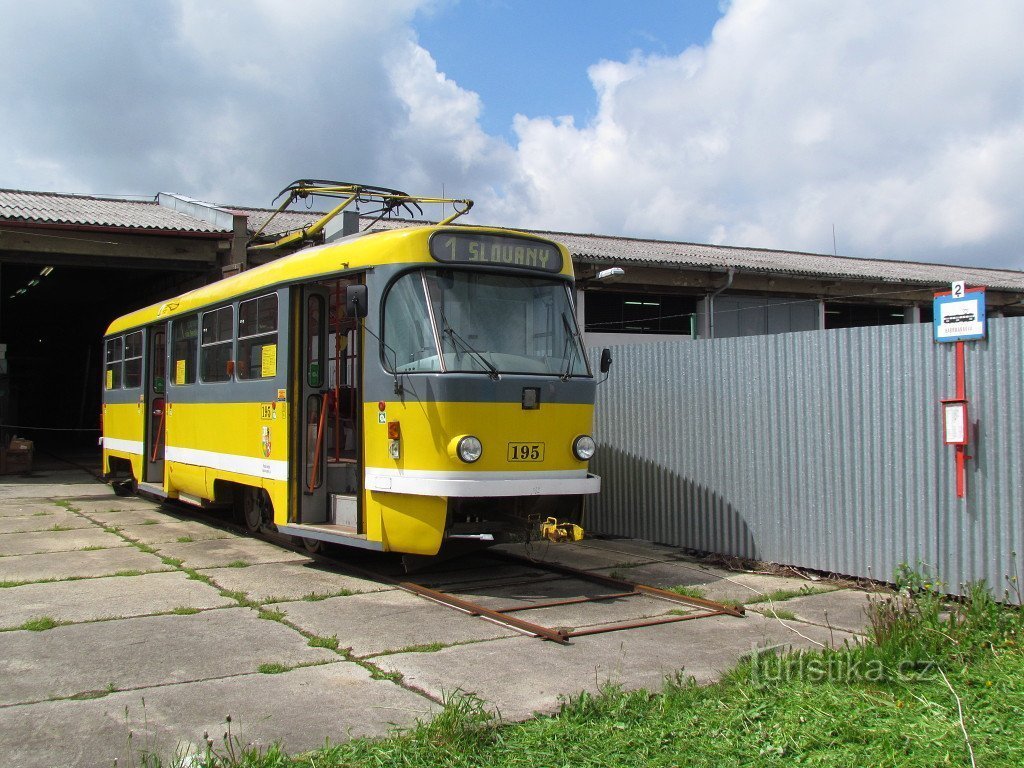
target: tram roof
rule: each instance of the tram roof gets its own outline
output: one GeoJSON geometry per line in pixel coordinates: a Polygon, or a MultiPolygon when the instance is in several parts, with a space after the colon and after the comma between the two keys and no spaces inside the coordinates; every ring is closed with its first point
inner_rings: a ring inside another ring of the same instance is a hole
{"type": "MultiPolygon", "coordinates": [[[[482,234],[509,235],[523,234],[535,239],[547,239],[534,234],[498,228],[458,225],[429,225],[400,228],[356,234],[328,243],[303,249],[289,255],[116,318],[107,329],[107,335],[143,326],[161,319],[184,314],[234,298],[255,294],[269,287],[345,273],[355,273],[375,266],[412,263],[437,263],[426,248],[428,236],[437,231],[473,232],[482,234]]],[[[571,277],[573,273],[572,259],[563,245],[556,243],[563,255],[561,275],[571,277]]]]}

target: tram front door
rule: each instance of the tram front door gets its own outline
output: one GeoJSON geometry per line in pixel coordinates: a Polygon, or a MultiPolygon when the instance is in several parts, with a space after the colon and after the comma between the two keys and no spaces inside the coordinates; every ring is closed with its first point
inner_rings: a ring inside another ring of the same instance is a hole
{"type": "Polygon", "coordinates": [[[357,321],[346,316],[345,299],[348,280],[335,280],[308,286],[302,288],[302,412],[301,416],[302,470],[300,500],[300,523],[338,526],[346,534],[363,534],[358,501],[361,477],[360,464],[361,396],[359,385],[361,368],[357,321]]]}

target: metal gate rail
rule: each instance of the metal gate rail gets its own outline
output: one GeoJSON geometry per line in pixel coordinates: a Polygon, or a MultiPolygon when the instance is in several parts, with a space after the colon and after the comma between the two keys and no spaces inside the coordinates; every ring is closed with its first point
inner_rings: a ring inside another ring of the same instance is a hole
{"type": "Polygon", "coordinates": [[[577,597],[539,603],[524,604],[492,609],[433,588],[407,581],[395,582],[397,586],[413,594],[530,635],[562,644],[569,644],[569,638],[692,620],[720,615],[742,617],[745,613],[743,606],[735,607],[700,598],[681,595],[670,591],[604,575],[581,570],[555,563],[534,561],[501,552],[489,552],[488,555],[536,569],[606,586],[620,591],[606,594],[577,597]],[[634,596],[645,596],[704,609],[703,612],[674,616],[664,616],[574,630],[550,627],[528,621],[508,614],[560,606],[625,598],[634,596]]]}

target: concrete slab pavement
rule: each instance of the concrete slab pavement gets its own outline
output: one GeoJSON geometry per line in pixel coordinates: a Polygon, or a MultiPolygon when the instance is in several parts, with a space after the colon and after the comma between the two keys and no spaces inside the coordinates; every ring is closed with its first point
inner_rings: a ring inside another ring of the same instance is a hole
{"type": "Polygon", "coordinates": [[[238,535],[199,521],[179,521],[171,519],[166,521],[161,520],[154,524],[134,524],[118,525],[118,532],[132,540],[151,545],[173,542],[187,543],[180,540],[187,539],[194,541],[229,538],[238,538],[238,535]]]}
{"type": "Polygon", "coordinates": [[[0,557],[0,582],[29,582],[47,580],[85,578],[114,575],[125,572],[148,572],[171,570],[170,566],[165,565],[158,556],[143,552],[133,547],[126,546],[100,550],[64,552],[0,557]]]}
{"type": "Polygon", "coordinates": [[[328,566],[307,558],[303,560],[252,565],[246,568],[228,568],[202,569],[201,573],[211,578],[223,589],[243,593],[251,600],[263,603],[301,600],[310,597],[326,597],[349,593],[353,594],[388,590],[396,588],[387,583],[341,573],[328,566]]]}
{"type": "Polygon", "coordinates": [[[306,639],[285,625],[257,617],[257,612],[248,608],[227,608],[188,615],[157,616],[62,626],[43,632],[17,631],[0,633],[0,677],[7,682],[0,690],[0,705],[31,702],[82,695],[111,688],[121,690],[255,673],[261,664],[293,665],[314,662],[338,662],[341,658],[328,649],[308,647],[306,639]]]}
{"type": "Polygon", "coordinates": [[[203,733],[207,731],[221,749],[226,716],[231,716],[231,731],[242,743],[265,748],[276,741],[284,742],[292,754],[355,737],[378,737],[428,718],[439,709],[431,700],[383,680],[372,680],[369,673],[353,663],[341,662],[291,670],[282,674],[247,674],[229,678],[115,693],[93,700],[47,702],[3,709],[0,736],[17,733],[17,738],[3,739],[3,761],[10,766],[93,766],[138,765],[140,749],[161,756],[166,764],[172,756],[194,753],[201,745],[203,733]]]}
{"type": "MultiPolygon", "coordinates": [[[[406,683],[438,697],[457,690],[476,694],[506,719],[524,719],[536,712],[554,712],[564,698],[585,691],[596,692],[608,681],[628,689],[645,688],[659,691],[667,677],[680,673],[701,683],[712,682],[742,657],[758,650],[779,645],[803,648],[830,643],[830,634],[823,628],[799,625],[800,636],[777,622],[754,613],[746,618],[716,617],[694,621],[577,638],[568,647],[524,637],[447,648],[431,653],[408,653],[380,657],[375,661],[385,671],[401,673],[406,683]]],[[[848,636],[839,632],[835,639],[840,643],[848,636]]]]}
{"type": "Polygon", "coordinates": [[[245,563],[249,565],[274,562],[305,562],[309,559],[304,555],[261,540],[243,537],[214,539],[184,543],[173,542],[158,545],[157,550],[163,556],[181,560],[185,566],[196,569],[228,566],[234,563],[245,563]]]}
{"type": "Polygon", "coordinates": [[[6,476],[0,479],[0,500],[60,499],[74,497],[108,496],[111,492],[109,486],[99,481],[93,476],[78,469],[61,469],[35,472],[26,475],[6,476]]]}
{"type": "Polygon", "coordinates": [[[81,516],[58,507],[54,506],[54,511],[31,514],[24,516],[0,516],[0,534],[40,531],[59,529],[78,529],[96,527],[94,523],[81,516]]]}
{"type": "MultiPolygon", "coordinates": [[[[379,735],[434,712],[442,695],[459,689],[475,692],[510,718],[557,708],[561,697],[596,689],[605,681],[655,690],[676,670],[707,683],[749,651],[766,646],[843,642],[865,600],[861,593],[799,597],[781,604],[799,617],[785,622],[751,612],[746,618],[719,617],[573,639],[569,647],[545,642],[393,589],[397,560],[358,552],[344,560],[381,573],[381,580],[345,571],[268,542],[241,536],[191,518],[185,508],[117,497],[85,475],[62,474],[50,499],[67,498],[78,515],[38,496],[45,484],[29,483],[24,496],[0,497],[0,544],[14,551],[28,546],[65,547],[78,536],[121,543],[109,549],[0,556],[0,581],[74,580],[0,588],[0,630],[43,616],[74,623],[39,632],[0,631],[0,755],[20,766],[111,764],[114,755],[137,764],[139,747],[154,749],[167,761],[178,745],[197,742],[205,729],[219,738],[226,714],[242,727],[242,741],[265,745],[278,738],[291,753],[355,735],[379,735]],[[365,665],[404,675],[402,681],[373,680],[368,670],[328,649],[309,647],[309,636],[334,637],[365,665]],[[222,588],[285,616],[283,622],[269,620],[221,595],[222,588]],[[60,519],[83,521],[71,531],[50,530],[60,519]],[[200,568],[212,584],[189,579],[183,568],[200,568]],[[38,511],[45,527],[22,529],[38,511]],[[257,674],[260,664],[274,664],[281,674],[257,674]],[[179,607],[199,609],[199,613],[156,615],[179,607]],[[433,653],[409,649],[435,644],[445,646],[433,653]],[[182,569],[162,563],[161,556],[183,561],[182,569]],[[156,572],[108,579],[112,573],[156,572]],[[304,597],[357,593],[312,601],[304,597]],[[819,625],[826,609],[831,628],[819,625]]],[[[689,559],[675,548],[628,540],[591,540],[575,546],[534,545],[529,553],[573,566],[662,586],[699,585],[707,595],[743,600],[777,589],[799,590],[805,580],[725,571],[689,559]]],[[[410,579],[440,585],[494,607],[608,590],[539,573],[531,564],[505,563],[479,555],[430,566],[410,579]]],[[[522,617],[550,625],[587,626],[673,610],[674,605],[630,599],[524,613],[522,617]]]]}
{"type": "Polygon", "coordinates": [[[114,534],[108,533],[97,527],[66,530],[53,530],[5,534],[0,536],[0,558],[15,555],[37,554],[53,552],[66,552],[87,549],[105,549],[128,546],[127,542],[114,534]]]}
{"type": "Polygon", "coordinates": [[[274,608],[285,612],[287,620],[307,632],[323,637],[337,636],[341,647],[350,647],[354,656],[364,657],[437,643],[446,644],[486,640],[517,635],[515,631],[458,612],[403,591],[390,591],[333,598],[315,602],[290,602],[275,604],[274,608]]]}
{"type": "Polygon", "coordinates": [[[185,573],[174,571],[122,577],[111,577],[31,584],[5,589],[0,600],[0,629],[18,628],[31,619],[49,617],[59,622],[83,622],[114,618],[125,618],[165,613],[177,608],[206,609],[238,605],[234,600],[220,596],[219,590],[203,582],[191,579],[185,573]]]}

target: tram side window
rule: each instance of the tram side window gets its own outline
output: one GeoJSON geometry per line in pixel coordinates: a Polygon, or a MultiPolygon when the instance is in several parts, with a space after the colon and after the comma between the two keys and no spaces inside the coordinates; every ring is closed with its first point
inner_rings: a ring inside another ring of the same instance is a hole
{"type": "Polygon", "coordinates": [[[173,322],[173,341],[172,352],[173,368],[171,372],[174,385],[183,385],[195,383],[196,377],[196,358],[198,335],[198,319],[196,315],[173,322]]]}
{"type": "Polygon", "coordinates": [[[105,353],[105,389],[109,390],[121,387],[122,374],[123,344],[123,338],[119,336],[118,337],[107,339],[105,353]]]}
{"type": "Polygon", "coordinates": [[[123,384],[125,388],[137,388],[141,386],[142,380],[142,359],[143,335],[142,331],[137,331],[124,336],[124,363],[123,384]]]}
{"type": "Polygon", "coordinates": [[[201,378],[202,382],[222,382],[230,379],[231,373],[229,366],[231,360],[233,320],[232,307],[228,306],[202,314],[202,327],[200,357],[201,378]]]}
{"type": "Polygon", "coordinates": [[[239,379],[248,380],[274,377],[277,372],[277,355],[278,339],[277,334],[278,298],[276,294],[271,294],[239,303],[238,330],[238,353],[237,370],[239,379]]]}

